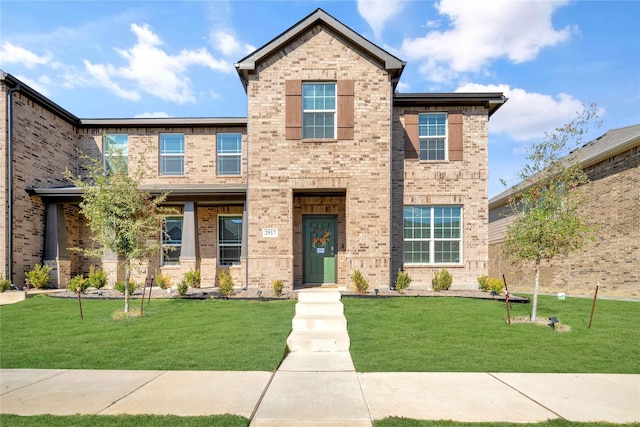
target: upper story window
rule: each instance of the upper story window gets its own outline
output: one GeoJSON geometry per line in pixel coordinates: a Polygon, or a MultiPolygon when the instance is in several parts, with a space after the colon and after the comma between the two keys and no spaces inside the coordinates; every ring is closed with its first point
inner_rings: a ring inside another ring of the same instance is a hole
{"type": "Polygon", "coordinates": [[[184,175],[184,151],[185,147],[184,142],[184,134],[174,134],[160,134],[160,175],[169,175],[180,176],[184,175]]]}
{"type": "Polygon", "coordinates": [[[115,164],[114,163],[116,157],[121,157],[124,162],[124,167],[128,168],[128,134],[106,134],[103,138],[104,168],[108,171],[114,171],[115,164]]]}
{"type": "Polygon", "coordinates": [[[336,139],[336,83],[303,83],[302,88],[303,124],[303,139],[336,139]]]}
{"type": "Polygon", "coordinates": [[[217,175],[241,175],[242,142],[242,134],[217,134],[217,175]]]}
{"type": "Polygon", "coordinates": [[[175,265],[179,265],[179,259],[181,251],[182,241],[183,221],[183,217],[179,216],[165,218],[163,222],[162,245],[162,266],[175,265]]]}
{"type": "Polygon", "coordinates": [[[447,146],[447,113],[424,113],[419,115],[418,129],[419,141],[419,160],[446,160],[447,146]]]}

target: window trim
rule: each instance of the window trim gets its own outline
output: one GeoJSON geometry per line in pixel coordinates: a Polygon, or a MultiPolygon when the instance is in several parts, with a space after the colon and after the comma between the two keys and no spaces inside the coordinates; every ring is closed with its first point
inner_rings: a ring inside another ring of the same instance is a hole
{"type": "Polygon", "coordinates": [[[329,141],[338,139],[338,116],[339,118],[338,106],[339,102],[338,85],[338,81],[302,81],[301,86],[301,107],[302,111],[301,122],[301,136],[303,141],[329,141]],[[304,92],[305,85],[321,85],[319,84],[325,85],[332,84],[334,87],[334,103],[335,107],[334,109],[312,110],[306,110],[305,107],[305,90],[304,92]],[[333,136],[321,138],[316,137],[306,138],[305,135],[305,114],[323,114],[326,113],[333,113],[333,136]]]}
{"type": "Polygon", "coordinates": [[[109,133],[104,135],[102,139],[103,159],[103,166],[105,171],[112,171],[108,163],[110,157],[116,157],[109,154],[109,143],[108,141],[110,136],[126,136],[127,138],[126,146],[123,151],[122,155],[125,159],[125,163],[127,164],[127,171],[128,169],[128,156],[129,134],[125,133],[109,133]]]}
{"type": "Polygon", "coordinates": [[[412,266],[428,266],[430,267],[442,265],[447,266],[455,266],[464,265],[464,209],[463,205],[403,205],[403,227],[402,231],[403,241],[402,247],[403,253],[403,265],[412,266]],[[429,224],[430,236],[427,238],[404,238],[405,228],[404,224],[405,218],[404,210],[407,208],[430,208],[430,213],[429,224]],[[460,226],[460,236],[457,238],[435,238],[435,208],[460,208],[460,214],[459,218],[460,226]],[[406,262],[405,243],[409,241],[428,242],[429,246],[429,262],[406,262]],[[459,262],[435,262],[435,256],[436,252],[435,247],[436,242],[458,242],[459,246],[459,262]]]}
{"type": "Polygon", "coordinates": [[[242,142],[243,134],[241,133],[228,132],[224,133],[220,133],[216,134],[216,176],[242,176],[243,169],[242,165],[242,161],[243,141],[242,142]],[[231,154],[225,153],[220,153],[219,140],[218,138],[224,135],[238,135],[240,140],[239,152],[231,154]],[[239,169],[238,173],[221,173],[221,165],[220,158],[222,157],[237,157],[239,160],[239,169]]]}
{"type": "Polygon", "coordinates": [[[178,248],[181,255],[182,243],[183,243],[182,234],[184,231],[184,215],[171,215],[164,218],[163,219],[161,234],[161,242],[160,267],[175,267],[180,265],[180,261],[168,263],[165,260],[165,252],[164,248],[169,247],[178,248]],[[171,219],[172,220],[180,219],[182,226],[181,230],[180,243],[165,243],[166,235],[166,221],[171,219]]]}
{"type": "Polygon", "coordinates": [[[424,112],[418,113],[418,159],[422,162],[449,162],[449,113],[445,111],[441,111],[437,112],[424,112]],[[425,116],[434,116],[437,115],[444,115],[444,135],[434,135],[420,136],[420,117],[425,116]],[[422,148],[422,141],[436,140],[437,139],[444,139],[444,144],[443,151],[444,157],[441,159],[425,159],[421,158],[422,148]]]}
{"type": "Polygon", "coordinates": [[[159,160],[160,164],[159,171],[160,176],[185,176],[185,162],[186,140],[184,133],[176,133],[169,132],[159,134],[159,160]],[[163,137],[167,135],[182,135],[182,153],[163,154],[162,147],[163,137]],[[182,164],[181,173],[166,173],[164,166],[164,158],[182,158],[182,164]]]}
{"type": "Polygon", "coordinates": [[[242,254],[242,241],[244,237],[242,234],[243,230],[243,223],[244,219],[242,214],[219,214],[217,224],[217,265],[221,267],[229,267],[236,266],[241,264],[242,254]],[[223,243],[221,240],[221,218],[236,218],[240,220],[240,243],[223,243]],[[240,249],[240,254],[237,262],[223,263],[221,261],[222,256],[221,255],[223,247],[236,247],[240,249]]]}

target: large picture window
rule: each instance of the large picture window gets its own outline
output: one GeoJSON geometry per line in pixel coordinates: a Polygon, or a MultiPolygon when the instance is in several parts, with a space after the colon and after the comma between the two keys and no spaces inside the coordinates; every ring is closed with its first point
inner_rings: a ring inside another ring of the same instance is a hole
{"type": "Polygon", "coordinates": [[[219,257],[219,265],[224,266],[236,265],[240,263],[242,240],[242,216],[238,215],[221,215],[219,218],[218,237],[219,257]]]}
{"type": "Polygon", "coordinates": [[[122,157],[126,168],[128,165],[128,134],[108,134],[103,137],[103,142],[104,164],[105,170],[112,172],[114,171],[114,162],[116,157],[122,157]]]}
{"type": "Polygon", "coordinates": [[[461,262],[462,234],[462,208],[458,206],[409,206],[404,208],[404,263],[409,264],[457,264],[461,262]]]}
{"type": "Polygon", "coordinates": [[[183,221],[183,217],[166,217],[163,222],[162,243],[162,266],[175,265],[179,265],[179,259],[181,251],[182,241],[183,221]]]}
{"type": "Polygon", "coordinates": [[[336,83],[303,83],[302,88],[303,122],[303,139],[332,139],[336,138],[336,83]]]}
{"type": "Polygon", "coordinates": [[[160,175],[180,176],[184,175],[184,134],[160,134],[160,175]]]}
{"type": "Polygon", "coordinates": [[[242,138],[242,134],[217,134],[217,175],[241,175],[242,138]]]}
{"type": "Polygon", "coordinates": [[[424,113],[419,115],[418,129],[419,139],[419,156],[420,160],[446,160],[447,146],[447,113],[424,113]]]}

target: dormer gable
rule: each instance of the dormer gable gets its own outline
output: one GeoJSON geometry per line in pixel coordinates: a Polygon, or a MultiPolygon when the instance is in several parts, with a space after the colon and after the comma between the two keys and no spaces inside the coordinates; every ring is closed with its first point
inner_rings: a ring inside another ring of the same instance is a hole
{"type": "Polygon", "coordinates": [[[324,11],[320,8],[315,11],[263,46],[239,61],[235,66],[246,92],[249,75],[254,73],[257,69],[259,64],[286,47],[306,32],[319,25],[337,37],[341,39],[350,46],[375,62],[383,69],[390,74],[394,89],[401,75],[406,63],[363,37],[324,11]]]}

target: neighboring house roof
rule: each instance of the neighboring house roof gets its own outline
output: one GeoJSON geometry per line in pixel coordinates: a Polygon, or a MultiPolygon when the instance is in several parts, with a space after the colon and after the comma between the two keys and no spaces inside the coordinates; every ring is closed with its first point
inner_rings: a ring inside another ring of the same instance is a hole
{"type": "MultiPolygon", "coordinates": [[[[611,157],[626,151],[636,146],[640,146],[640,123],[622,128],[612,129],[599,137],[585,144],[581,147],[573,151],[563,158],[569,160],[573,160],[578,159],[583,169],[585,169],[611,157]]],[[[494,209],[506,204],[509,198],[514,193],[514,188],[510,188],[505,191],[495,196],[489,200],[489,210],[494,209]]],[[[520,183],[515,186],[515,190],[521,187],[524,183],[520,183]]]]}
{"type": "Polygon", "coordinates": [[[394,93],[394,106],[401,106],[405,107],[409,106],[439,105],[456,106],[456,105],[465,106],[474,105],[485,106],[488,110],[489,117],[499,109],[508,99],[500,92],[493,92],[483,93],[479,92],[477,93],[394,93]]]}
{"type": "Polygon", "coordinates": [[[343,39],[353,47],[363,52],[368,56],[377,59],[381,66],[391,74],[395,85],[405,67],[406,63],[363,37],[321,9],[318,9],[257,50],[242,59],[235,65],[246,91],[247,87],[248,75],[255,71],[257,64],[277,52],[313,27],[319,24],[329,29],[338,36],[343,39]]]}

